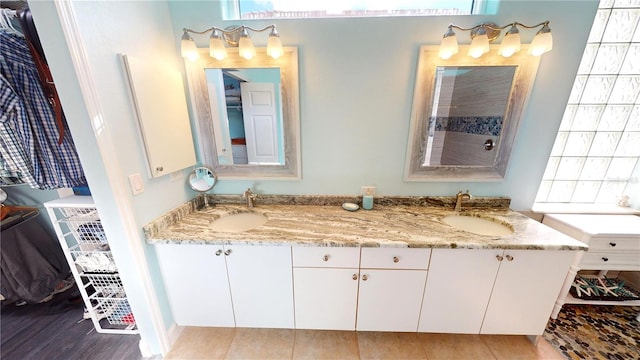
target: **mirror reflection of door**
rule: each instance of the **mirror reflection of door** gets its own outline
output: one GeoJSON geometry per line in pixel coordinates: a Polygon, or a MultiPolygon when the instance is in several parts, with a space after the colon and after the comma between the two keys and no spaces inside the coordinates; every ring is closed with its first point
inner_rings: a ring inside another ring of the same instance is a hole
{"type": "Polygon", "coordinates": [[[436,71],[432,112],[429,116],[429,123],[425,157],[423,166],[492,166],[495,162],[497,150],[494,146],[484,146],[488,143],[498,145],[510,93],[517,66],[437,66],[436,71]]]}
{"type": "Polygon", "coordinates": [[[207,69],[206,74],[210,99],[220,106],[212,106],[212,115],[219,120],[214,122],[214,133],[218,151],[218,163],[225,165],[280,165],[284,164],[284,145],[281,109],[280,78],[280,70],[276,68],[226,69],[207,69]]]}

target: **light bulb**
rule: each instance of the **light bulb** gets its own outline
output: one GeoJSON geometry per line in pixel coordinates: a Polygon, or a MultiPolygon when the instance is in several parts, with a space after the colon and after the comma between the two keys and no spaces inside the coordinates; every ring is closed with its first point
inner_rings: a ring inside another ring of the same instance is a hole
{"type": "Polygon", "coordinates": [[[549,29],[548,24],[545,24],[541,30],[537,33],[532,42],[529,48],[529,53],[535,56],[539,56],[549,51],[553,48],[553,42],[550,27],[549,29]]]}
{"type": "Polygon", "coordinates": [[[490,47],[488,37],[484,28],[481,28],[474,38],[473,38],[469,48],[468,55],[474,58],[478,58],[489,51],[490,47]]]}
{"type": "Polygon", "coordinates": [[[450,26],[449,29],[445,34],[442,39],[439,52],[439,56],[443,59],[448,59],[452,56],[458,53],[458,48],[457,37],[450,26]]]}
{"type": "Polygon", "coordinates": [[[218,60],[222,60],[227,57],[227,52],[224,43],[220,34],[218,30],[214,30],[210,38],[210,44],[209,48],[210,52],[210,56],[218,60]]]}
{"type": "Polygon", "coordinates": [[[183,35],[181,39],[181,56],[190,60],[193,61],[197,60],[199,58],[199,54],[195,43],[191,37],[185,29],[183,35]]]}
{"type": "Polygon", "coordinates": [[[248,60],[252,58],[256,55],[256,51],[254,47],[253,43],[248,34],[247,30],[243,27],[242,33],[239,40],[239,55],[244,58],[248,60]]]}
{"type": "Polygon", "coordinates": [[[267,54],[275,59],[280,58],[283,54],[282,44],[279,35],[274,27],[269,35],[268,39],[267,48],[267,54]]]}
{"type": "Polygon", "coordinates": [[[512,56],[516,52],[520,51],[521,45],[519,30],[517,28],[514,23],[508,32],[502,42],[498,52],[504,57],[508,57],[512,56]]]}

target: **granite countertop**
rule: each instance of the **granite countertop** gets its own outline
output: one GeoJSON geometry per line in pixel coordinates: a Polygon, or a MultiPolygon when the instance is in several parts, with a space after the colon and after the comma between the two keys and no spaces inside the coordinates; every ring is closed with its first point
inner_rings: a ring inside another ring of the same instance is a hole
{"type": "Polygon", "coordinates": [[[200,208],[203,202],[202,198],[197,198],[178,207],[145,226],[143,230],[148,244],[186,243],[191,244],[221,244],[364,247],[461,248],[547,249],[552,250],[586,250],[587,246],[580,242],[508,208],[508,199],[497,198],[497,202],[476,200],[478,207],[467,207],[460,213],[486,218],[510,226],[515,232],[506,236],[492,236],[478,235],[453,228],[442,221],[443,217],[454,213],[450,198],[407,197],[401,198],[376,198],[376,204],[373,210],[346,211],[340,205],[344,202],[356,198],[342,197],[287,197],[259,196],[256,206],[250,209],[244,204],[237,203],[237,198],[216,196],[214,206],[200,208]],[[242,232],[218,232],[208,227],[213,221],[225,215],[252,211],[268,217],[267,223],[256,228],[242,232]]]}

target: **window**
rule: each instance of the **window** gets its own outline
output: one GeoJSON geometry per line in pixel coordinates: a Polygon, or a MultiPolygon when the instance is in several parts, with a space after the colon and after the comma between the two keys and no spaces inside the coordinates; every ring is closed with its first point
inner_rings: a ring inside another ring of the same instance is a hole
{"type": "MultiPolygon", "coordinates": [[[[620,195],[628,194],[631,183],[639,180],[634,177],[634,169],[639,168],[640,148],[640,4],[636,1],[601,1],[573,87],[536,199],[536,204],[552,203],[613,204],[620,195]]],[[[636,176],[640,171],[635,169],[636,176]]]]}
{"type": "Polygon", "coordinates": [[[406,16],[462,15],[494,13],[498,3],[494,1],[490,3],[486,0],[402,0],[395,1],[381,0],[347,0],[337,1],[315,0],[232,0],[226,2],[226,19],[272,19],[305,18],[346,17],[406,16]]]}

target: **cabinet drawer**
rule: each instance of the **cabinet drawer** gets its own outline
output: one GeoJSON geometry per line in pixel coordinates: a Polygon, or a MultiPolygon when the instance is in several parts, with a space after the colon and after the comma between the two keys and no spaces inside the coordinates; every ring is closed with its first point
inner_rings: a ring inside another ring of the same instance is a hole
{"type": "Polygon", "coordinates": [[[431,249],[421,248],[362,248],[360,268],[393,269],[427,269],[428,267],[431,249]]]}
{"type": "Polygon", "coordinates": [[[344,268],[359,268],[360,252],[360,248],[356,247],[293,247],[293,267],[321,267],[344,268]]]}
{"type": "Polygon", "coordinates": [[[591,269],[598,270],[596,269],[609,270],[640,270],[640,252],[593,252],[589,251],[584,256],[579,267],[582,269],[591,269]]]}
{"type": "Polygon", "coordinates": [[[595,250],[616,251],[635,251],[640,252],[640,238],[592,238],[589,244],[589,253],[595,250]]]}

